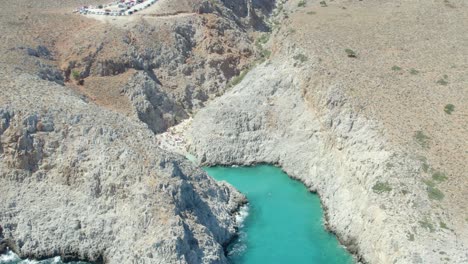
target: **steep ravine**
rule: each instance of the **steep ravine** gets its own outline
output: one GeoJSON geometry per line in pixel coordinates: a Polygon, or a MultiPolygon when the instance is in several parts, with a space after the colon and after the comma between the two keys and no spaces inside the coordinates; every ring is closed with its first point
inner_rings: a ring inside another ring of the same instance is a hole
{"type": "Polygon", "coordinates": [[[230,186],[217,183],[204,172],[182,157],[158,148],[153,134],[145,125],[87,102],[69,90],[27,74],[20,75],[13,79],[0,72],[0,77],[11,85],[3,89],[0,98],[0,195],[0,222],[3,229],[0,240],[7,239],[13,242],[13,249],[22,258],[40,259],[61,256],[66,260],[74,259],[108,263],[227,263],[222,247],[235,233],[233,214],[244,197],[230,186]]]}
{"type": "Polygon", "coordinates": [[[160,18],[152,16],[110,18],[105,22],[71,12],[78,6],[99,1],[56,1],[48,0],[38,1],[20,0],[2,5],[0,20],[4,39],[0,45],[0,200],[0,247],[5,240],[21,258],[41,259],[59,256],[66,260],[76,259],[102,263],[228,263],[222,247],[235,235],[234,213],[244,201],[243,196],[229,185],[216,182],[182,156],[158,147],[155,135],[187,118],[193,110],[202,107],[207,100],[223,93],[229,79],[240,71],[257,56],[250,35],[263,26],[262,16],[267,15],[274,1],[239,1],[236,7],[247,11],[238,13],[225,6],[223,2],[206,0],[186,1],[159,0],[153,11],[191,11],[190,15],[160,18]]]}
{"type": "Polygon", "coordinates": [[[310,78],[313,67],[301,67],[289,59],[295,54],[286,54],[275,58],[251,71],[240,84],[202,110],[196,115],[188,132],[189,149],[203,165],[224,164],[250,165],[257,163],[267,163],[279,165],[289,175],[300,180],[312,190],[318,192],[326,211],[327,225],[359,260],[366,263],[462,263],[467,260],[466,247],[453,232],[442,230],[430,230],[420,222],[434,217],[435,213],[444,222],[444,216],[428,197],[419,172],[421,164],[403,151],[387,144],[377,122],[370,120],[354,111],[351,102],[343,92],[346,86],[338,81],[321,87],[311,87],[310,78]],[[450,257],[450,262],[440,260],[446,254],[450,257]]]}

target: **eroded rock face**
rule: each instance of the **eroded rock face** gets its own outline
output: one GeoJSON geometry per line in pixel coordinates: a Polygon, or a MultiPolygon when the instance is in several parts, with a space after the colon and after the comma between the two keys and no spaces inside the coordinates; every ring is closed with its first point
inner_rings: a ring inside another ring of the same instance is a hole
{"type": "Polygon", "coordinates": [[[155,76],[151,76],[145,72],[136,72],[123,89],[123,91],[129,99],[133,106],[133,108],[138,119],[147,124],[150,129],[155,133],[159,133],[164,131],[169,127],[174,125],[184,118],[188,117],[184,109],[180,106],[174,104],[167,94],[162,91],[161,85],[155,76]]]}
{"type": "Polygon", "coordinates": [[[428,198],[422,175],[420,162],[403,150],[390,146],[385,140],[377,124],[356,113],[351,106],[353,102],[342,92],[347,89],[345,84],[337,81],[326,86],[308,86],[313,67],[300,67],[288,59],[294,55],[288,54],[256,68],[237,86],[199,112],[194,118],[188,134],[191,152],[204,164],[243,164],[268,163],[280,165],[290,176],[301,180],[312,190],[318,192],[326,210],[328,227],[335,232],[343,243],[364,262],[373,263],[439,263],[440,252],[446,252],[454,263],[466,262],[467,245],[456,236],[458,231],[430,228],[420,224],[421,219],[433,219],[425,221],[447,221],[448,216],[428,198]],[[382,185],[389,187],[381,190],[382,185]]]}
{"type": "MultiPolygon", "coordinates": [[[[222,246],[235,232],[232,214],[244,198],[230,186],[217,183],[182,157],[162,150],[155,146],[153,133],[143,124],[86,102],[70,91],[27,74],[15,76],[15,85],[3,86],[0,101],[9,103],[0,109],[0,137],[1,141],[0,178],[0,221],[5,239],[12,241],[20,257],[43,258],[59,255],[67,259],[79,259],[109,263],[227,263],[222,246]]],[[[11,76],[2,72],[2,80],[9,83],[11,76]]]]}
{"type": "MultiPolygon", "coordinates": [[[[268,15],[265,6],[273,7],[275,1],[264,1],[256,9],[250,0],[232,3],[201,1],[190,1],[190,8],[180,3],[181,7],[173,6],[174,10],[167,14],[143,14],[136,19],[122,22],[117,21],[107,24],[91,25],[88,29],[75,32],[68,37],[58,40],[58,57],[66,80],[71,81],[75,78],[85,79],[84,91],[93,91],[93,77],[118,77],[129,71],[140,71],[145,72],[158,82],[157,93],[166,98],[164,104],[171,104],[170,108],[178,110],[164,112],[164,125],[157,127],[149,121],[152,116],[159,123],[162,113],[150,111],[137,116],[157,133],[163,131],[166,127],[175,124],[203,106],[206,101],[224,93],[228,81],[235,76],[257,57],[250,33],[259,28],[255,25],[263,23],[262,17],[268,15]],[[251,20],[255,20],[254,26],[251,20]]],[[[123,80],[133,87],[135,79],[123,80]]],[[[133,109],[141,114],[141,104],[138,109],[133,109]]],[[[93,95],[98,100],[102,95],[93,95]]],[[[268,28],[263,24],[263,31],[268,28]]]]}

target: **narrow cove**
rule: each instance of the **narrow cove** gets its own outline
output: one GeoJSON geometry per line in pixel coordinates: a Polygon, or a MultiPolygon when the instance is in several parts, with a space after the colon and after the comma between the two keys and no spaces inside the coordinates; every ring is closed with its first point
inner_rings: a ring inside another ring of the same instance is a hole
{"type": "Polygon", "coordinates": [[[220,181],[227,181],[244,194],[249,199],[248,214],[239,229],[239,236],[228,248],[228,257],[233,264],[283,263],[332,264],[345,264],[354,262],[351,256],[339,243],[335,236],[324,229],[323,222],[323,213],[318,196],[308,191],[303,184],[290,178],[277,167],[266,165],[251,167],[210,167],[205,169],[210,176],[220,181]]]}
{"type": "MultiPolygon", "coordinates": [[[[286,263],[303,264],[350,264],[354,263],[352,256],[341,246],[335,236],[324,229],[323,222],[323,213],[318,195],[309,192],[303,184],[290,178],[278,168],[270,165],[260,165],[252,167],[224,167],[220,166],[204,168],[207,173],[218,181],[226,181],[243,193],[248,198],[249,204],[241,210],[240,217],[244,218],[238,232],[239,236],[227,248],[229,261],[234,264],[257,264],[261,263],[278,264],[286,263]]],[[[7,255],[0,256],[0,264],[24,264],[35,263],[42,264],[63,263],[59,257],[42,261],[22,260],[11,252],[7,255]]],[[[86,262],[70,262],[78,264],[86,264],[86,262]]]]}

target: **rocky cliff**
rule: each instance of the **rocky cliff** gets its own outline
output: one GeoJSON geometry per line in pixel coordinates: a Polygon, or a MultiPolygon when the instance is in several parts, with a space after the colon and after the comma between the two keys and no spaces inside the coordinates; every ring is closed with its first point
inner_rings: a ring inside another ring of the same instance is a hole
{"type": "Polygon", "coordinates": [[[0,192],[2,201],[0,219],[5,237],[14,240],[20,257],[43,258],[59,255],[67,259],[79,259],[111,263],[226,263],[222,245],[228,241],[235,231],[232,215],[243,197],[229,186],[217,183],[182,157],[164,151],[154,146],[154,136],[146,126],[86,102],[79,97],[61,87],[28,75],[21,75],[12,80],[2,74],[2,79],[11,82],[11,86],[2,89],[1,134],[0,192]]]}
{"type": "Polygon", "coordinates": [[[464,263],[468,261],[468,242],[466,210],[466,164],[467,130],[466,110],[458,108],[459,113],[443,111],[448,100],[459,106],[466,104],[466,76],[456,69],[467,69],[460,57],[467,49],[445,50],[445,42],[467,43],[467,39],[454,34],[466,13],[466,5],[461,2],[416,4],[412,3],[356,2],[339,1],[318,3],[306,1],[290,1],[280,5],[272,19],[273,33],[262,37],[258,42],[260,47],[271,52],[271,59],[250,71],[238,85],[200,111],[194,118],[187,135],[190,152],[196,156],[201,164],[242,164],[269,163],[278,165],[292,177],[300,180],[319,195],[326,210],[327,225],[359,260],[365,263],[464,263]],[[443,36],[440,41],[428,41],[428,25],[440,27],[443,36]],[[429,59],[424,51],[429,48],[437,51],[437,63],[429,59]],[[436,74],[445,74],[439,81],[436,74]],[[450,20],[441,19],[450,16],[450,20]]]}
{"type": "Polygon", "coordinates": [[[7,245],[21,257],[39,259],[60,256],[66,260],[83,260],[102,263],[227,263],[223,248],[236,232],[234,214],[244,197],[228,185],[216,182],[182,156],[159,148],[155,135],[186,118],[210,98],[223,93],[228,80],[256,56],[250,36],[255,31],[246,17],[239,17],[221,2],[203,1],[184,1],[175,3],[162,0],[141,16],[103,21],[70,13],[83,0],[6,3],[0,12],[2,35],[0,69],[0,205],[1,246],[7,245]]]}
{"type": "Polygon", "coordinates": [[[189,151],[195,155],[203,165],[232,164],[250,165],[258,163],[277,164],[292,177],[300,180],[319,195],[327,213],[327,225],[358,259],[366,263],[440,263],[441,254],[450,256],[450,263],[462,263],[467,261],[466,250],[468,245],[461,239],[457,239],[457,231],[423,225],[419,223],[438,221],[443,223],[449,221],[442,208],[434,208],[434,203],[427,195],[421,174],[421,163],[403,151],[393,148],[386,143],[376,124],[353,111],[342,92],[342,84],[334,84],[308,98],[301,89],[303,79],[307,79],[308,71],[294,67],[293,62],[286,64],[281,60],[255,68],[240,84],[197,114],[189,131],[189,151]]]}

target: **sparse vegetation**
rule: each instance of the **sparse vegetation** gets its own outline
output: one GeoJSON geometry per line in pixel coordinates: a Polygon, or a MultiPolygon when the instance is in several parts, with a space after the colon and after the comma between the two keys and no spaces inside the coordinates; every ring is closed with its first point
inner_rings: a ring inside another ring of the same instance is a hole
{"type": "Polygon", "coordinates": [[[422,167],[421,167],[424,172],[427,173],[429,169],[429,165],[428,164],[424,162],[422,165],[422,167]]]}
{"type": "Polygon", "coordinates": [[[240,83],[244,78],[248,72],[249,72],[250,68],[248,68],[246,69],[242,71],[241,71],[239,75],[232,78],[229,84],[230,87],[234,86],[240,83]]]}
{"type": "Polygon", "coordinates": [[[448,85],[448,75],[444,75],[443,78],[440,79],[436,82],[437,84],[445,86],[448,85]]]}
{"type": "Polygon", "coordinates": [[[396,65],[391,68],[393,71],[398,71],[402,70],[402,68],[398,66],[396,66],[396,65]]]}
{"type": "Polygon", "coordinates": [[[444,79],[439,79],[437,82],[437,84],[445,86],[448,84],[448,83],[449,82],[444,79]]]}
{"type": "Polygon", "coordinates": [[[422,180],[424,184],[425,183],[428,187],[435,187],[435,183],[431,180],[425,179],[422,180]]]}
{"type": "Polygon", "coordinates": [[[447,223],[445,223],[441,221],[440,222],[439,224],[441,228],[445,229],[449,229],[446,224],[447,223]]]}
{"type": "Polygon", "coordinates": [[[305,0],[301,0],[300,2],[299,0],[298,7],[305,7],[306,4],[305,0]]]}
{"type": "Polygon", "coordinates": [[[266,49],[264,49],[263,45],[267,43],[270,37],[270,35],[269,33],[265,33],[258,38],[255,43],[260,52],[261,59],[259,60],[263,61],[271,56],[271,51],[266,49]]]}
{"type": "Polygon", "coordinates": [[[262,45],[267,43],[270,37],[270,34],[268,33],[264,33],[266,34],[263,34],[257,39],[256,44],[258,45],[262,45]]]}
{"type": "Polygon", "coordinates": [[[411,75],[415,75],[419,74],[419,71],[413,68],[412,67],[409,71],[411,75]]]}
{"type": "Polygon", "coordinates": [[[301,53],[299,54],[298,54],[294,56],[293,55],[293,59],[294,59],[302,63],[308,60],[308,57],[305,55],[301,53]]]}
{"type": "Polygon", "coordinates": [[[452,104],[447,104],[444,108],[444,112],[448,114],[450,114],[455,110],[455,106],[452,104]]]}
{"type": "Polygon", "coordinates": [[[79,80],[81,75],[80,71],[79,71],[75,69],[73,70],[72,70],[71,74],[73,79],[75,80],[79,80]]]}
{"type": "Polygon", "coordinates": [[[427,189],[428,195],[430,199],[439,201],[443,199],[444,197],[444,195],[439,189],[435,187],[430,187],[430,185],[427,189]]]}
{"type": "Polygon", "coordinates": [[[442,182],[446,180],[447,179],[447,175],[446,177],[445,173],[439,172],[441,171],[437,171],[433,173],[432,178],[434,181],[438,182],[442,182]]]}
{"type": "Polygon", "coordinates": [[[421,166],[422,170],[426,173],[429,171],[430,167],[428,163],[427,162],[427,158],[423,156],[419,156],[418,159],[422,162],[421,166]]]}
{"type": "Polygon", "coordinates": [[[444,0],[445,7],[446,6],[450,8],[456,8],[456,6],[452,4],[449,0],[444,0]]]}
{"type": "Polygon", "coordinates": [[[269,58],[271,54],[271,51],[266,49],[263,49],[261,52],[261,56],[264,58],[269,58]]]}
{"type": "Polygon", "coordinates": [[[414,137],[416,141],[420,146],[424,148],[428,148],[429,146],[429,140],[430,138],[421,131],[417,131],[414,136],[414,137]]]}
{"type": "Polygon", "coordinates": [[[377,182],[372,188],[372,189],[375,193],[379,193],[379,194],[384,192],[388,192],[392,190],[389,183],[387,182],[377,182]]]}
{"type": "Polygon", "coordinates": [[[354,51],[350,49],[345,49],[345,51],[348,57],[352,58],[356,58],[357,56],[355,52],[356,51],[354,51]]]}
{"type": "Polygon", "coordinates": [[[415,238],[414,234],[410,233],[408,233],[408,240],[410,241],[414,241],[415,239],[415,238]]]}
{"type": "Polygon", "coordinates": [[[420,226],[423,228],[427,229],[431,232],[434,232],[435,230],[434,226],[428,218],[423,219],[425,220],[419,221],[420,226]]]}

